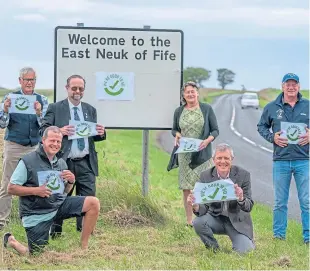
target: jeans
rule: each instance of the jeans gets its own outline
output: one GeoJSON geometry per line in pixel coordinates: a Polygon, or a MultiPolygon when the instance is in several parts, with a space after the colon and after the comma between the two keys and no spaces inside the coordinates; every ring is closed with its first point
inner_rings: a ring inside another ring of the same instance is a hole
{"type": "Polygon", "coordinates": [[[273,161],[273,174],[274,196],[275,200],[273,214],[273,231],[274,237],[285,239],[287,226],[287,219],[288,201],[290,185],[292,176],[294,176],[296,184],[300,206],[303,232],[303,236],[304,242],[309,242],[309,160],[296,160],[292,161],[273,161]]]}

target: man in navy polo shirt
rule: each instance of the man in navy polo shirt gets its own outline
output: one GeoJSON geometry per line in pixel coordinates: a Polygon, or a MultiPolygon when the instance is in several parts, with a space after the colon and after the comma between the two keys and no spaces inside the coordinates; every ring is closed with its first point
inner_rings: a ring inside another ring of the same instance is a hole
{"type": "Polygon", "coordinates": [[[296,74],[288,73],[283,77],[282,84],[282,92],[276,99],[265,106],[260,120],[257,126],[259,134],[271,143],[273,143],[274,148],[273,157],[273,174],[274,196],[275,200],[273,214],[273,232],[274,238],[281,239],[286,239],[287,219],[287,209],[290,185],[293,174],[295,180],[297,189],[300,206],[303,232],[303,240],[305,244],[309,244],[309,100],[303,98],[300,92],[300,85],[299,78],[296,74]]]}

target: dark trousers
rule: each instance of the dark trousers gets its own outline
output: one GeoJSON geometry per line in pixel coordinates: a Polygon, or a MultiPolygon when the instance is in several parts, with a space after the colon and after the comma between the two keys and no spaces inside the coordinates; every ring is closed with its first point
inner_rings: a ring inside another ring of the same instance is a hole
{"type": "MultiPolygon", "coordinates": [[[[68,168],[75,176],[75,183],[72,189],[68,194],[68,197],[72,195],[75,187],[77,197],[78,196],[96,196],[96,178],[91,168],[89,160],[89,156],[88,155],[81,159],[67,159],[68,168]]],[[[51,228],[51,235],[54,236],[61,233],[62,231],[63,220],[55,220],[55,221],[51,228]]],[[[82,225],[83,217],[76,217],[76,225],[77,231],[82,231],[82,225]]]]}

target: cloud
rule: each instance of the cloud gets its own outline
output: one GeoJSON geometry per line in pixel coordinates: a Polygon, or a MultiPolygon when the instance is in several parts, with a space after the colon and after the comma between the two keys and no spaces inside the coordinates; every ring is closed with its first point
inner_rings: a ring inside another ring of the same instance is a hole
{"type": "Polygon", "coordinates": [[[39,0],[23,1],[13,0],[21,9],[34,10],[41,13],[52,13],[60,18],[65,15],[80,16],[86,18],[91,15],[92,18],[103,19],[106,21],[117,18],[125,20],[140,21],[147,21],[158,20],[186,22],[211,23],[247,23],[262,26],[267,28],[272,27],[292,27],[308,26],[309,22],[309,8],[281,6],[271,6],[267,4],[271,1],[261,0],[253,1],[253,5],[246,4],[250,1],[238,0],[234,1],[224,0],[206,3],[197,1],[195,7],[190,3],[184,1],[180,1],[180,5],[168,6],[165,2],[159,1],[156,6],[149,6],[146,4],[129,3],[124,4],[120,3],[110,2],[79,0],[64,0],[43,1],[39,0]]]}
{"type": "Polygon", "coordinates": [[[19,7],[25,9],[34,9],[42,12],[55,13],[81,13],[85,11],[86,10],[90,11],[92,7],[95,7],[95,5],[89,1],[85,0],[64,0],[66,1],[61,0],[45,1],[39,0],[23,1],[15,0],[15,2],[18,6],[19,7]]]}
{"type": "Polygon", "coordinates": [[[26,21],[30,21],[39,22],[46,21],[46,17],[41,14],[38,14],[35,13],[31,14],[25,14],[15,15],[14,18],[16,20],[26,21]]]}

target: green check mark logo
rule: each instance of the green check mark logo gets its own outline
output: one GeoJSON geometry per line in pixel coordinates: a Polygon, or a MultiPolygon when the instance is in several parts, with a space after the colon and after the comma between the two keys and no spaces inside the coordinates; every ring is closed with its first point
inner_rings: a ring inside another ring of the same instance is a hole
{"type": "Polygon", "coordinates": [[[217,187],[213,194],[208,196],[209,198],[214,199],[218,193],[219,192],[219,188],[217,187]]]}
{"type": "Polygon", "coordinates": [[[294,129],[296,130],[292,133],[287,133],[287,138],[292,141],[294,141],[298,140],[298,129],[294,129]]]}
{"type": "Polygon", "coordinates": [[[80,132],[83,134],[84,134],[84,133],[88,127],[86,127],[80,132]]]}
{"type": "Polygon", "coordinates": [[[52,181],[51,180],[47,186],[49,188],[54,191],[59,189],[60,188],[60,184],[59,182],[57,186],[54,185],[56,185],[57,177],[55,177],[52,181]]]}
{"type": "Polygon", "coordinates": [[[27,109],[29,106],[25,105],[25,103],[28,101],[24,100],[21,104],[16,103],[16,105],[15,105],[17,109],[22,110],[22,111],[27,109]],[[24,107],[23,108],[24,105],[26,106],[24,107]]]}
{"type": "Polygon", "coordinates": [[[90,131],[88,126],[87,125],[83,128],[82,129],[82,130],[77,131],[77,134],[81,136],[85,136],[90,135],[90,131]]]}
{"type": "Polygon", "coordinates": [[[116,96],[120,94],[124,91],[124,88],[121,87],[118,91],[114,92],[113,90],[115,90],[115,89],[119,83],[119,80],[116,80],[113,85],[110,85],[108,89],[106,86],[104,89],[106,92],[108,94],[112,96],[116,96]]]}
{"type": "Polygon", "coordinates": [[[112,90],[116,87],[119,82],[119,80],[115,80],[117,81],[112,85],[114,86],[109,86],[112,90]]]}

